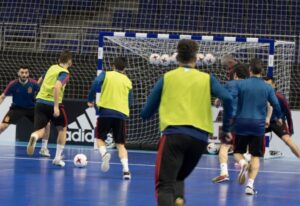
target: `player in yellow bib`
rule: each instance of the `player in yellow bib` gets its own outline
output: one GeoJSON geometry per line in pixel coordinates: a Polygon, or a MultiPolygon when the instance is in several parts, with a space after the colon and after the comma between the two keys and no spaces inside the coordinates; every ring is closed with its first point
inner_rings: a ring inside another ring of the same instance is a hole
{"type": "Polygon", "coordinates": [[[101,96],[100,101],[96,102],[99,116],[97,120],[96,133],[96,139],[100,154],[103,161],[102,162],[101,169],[105,172],[109,170],[109,163],[111,155],[106,150],[105,141],[108,133],[112,130],[114,140],[119,153],[119,157],[123,167],[123,179],[127,180],[131,179],[131,176],[128,165],[128,154],[125,147],[126,133],[126,120],[129,116],[129,107],[132,102],[132,81],[125,75],[126,59],[122,57],[119,57],[114,60],[113,71],[102,72],[94,81],[88,97],[88,106],[94,107],[96,92],[101,92],[101,96]]]}
{"type": "Polygon", "coordinates": [[[67,118],[62,101],[66,84],[69,80],[69,73],[68,69],[72,64],[72,55],[69,51],[65,51],[60,54],[60,56],[58,60],[58,64],[52,65],[47,71],[45,75],[39,92],[36,98],[35,112],[34,127],[34,131],[31,135],[29,142],[27,146],[27,155],[33,155],[35,148],[36,143],[43,135],[45,131],[44,127],[46,126],[49,121],[57,128],[58,132],[57,144],[56,153],[55,157],[52,163],[58,166],[64,167],[65,163],[64,162],[61,155],[63,151],[66,140],[67,122],[67,118]]]}
{"type": "Polygon", "coordinates": [[[217,96],[223,100],[224,104],[224,112],[223,129],[225,133],[229,132],[230,121],[232,110],[232,97],[220,84],[213,76],[195,69],[196,55],[199,50],[198,45],[194,40],[180,40],[177,47],[179,67],[166,73],[156,84],[152,90],[142,111],[141,115],[143,119],[149,118],[159,109],[160,128],[162,135],[160,140],[156,162],[155,176],[157,200],[158,206],[165,206],[184,205],[184,181],[189,174],[193,171],[206,147],[208,139],[208,135],[213,132],[213,125],[211,107],[211,95],[217,96]]]}

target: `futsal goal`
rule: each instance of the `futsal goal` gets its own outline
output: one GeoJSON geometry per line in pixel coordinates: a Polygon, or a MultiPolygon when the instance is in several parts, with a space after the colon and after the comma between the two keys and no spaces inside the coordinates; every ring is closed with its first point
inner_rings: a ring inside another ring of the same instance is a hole
{"type": "MultiPolygon", "coordinates": [[[[160,64],[151,64],[149,60],[150,54],[157,54],[161,55],[166,54],[170,56],[175,53],[177,44],[180,39],[191,39],[199,42],[199,53],[206,54],[210,53],[216,58],[216,62],[211,65],[202,64],[197,68],[214,75],[223,83],[226,81],[226,75],[228,71],[221,66],[220,60],[224,54],[229,54],[244,63],[248,63],[251,58],[258,58],[262,59],[266,66],[265,75],[274,76],[277,80],[278,89],[283,92],[286,97],[289,98],[292,65],[294,60],[295,46],[295,42],[279,41],[271,39],[239,37],[213,36],[184,35],[174,34],[135,33],[133,32],[100,32],[99,36],[98,59],[98,74],[102,71],[111,70],[114,58],[120,56],[126,57],[128,61],[128,66],[125,72],[133,82],[134,103],[131,109],[131,116],[128,126],[128,145],[143,148],[156,148],[160,135],[158,117],[156,114],[150,121],[142,121],[140,117],[141,110],[155,82],[166,72],[176,67],[175,63],[167,66],[160,64]]],[[[216,118],[216,125],[214,137],[218,137],[218,128],[220,118],[216,118]]]]}

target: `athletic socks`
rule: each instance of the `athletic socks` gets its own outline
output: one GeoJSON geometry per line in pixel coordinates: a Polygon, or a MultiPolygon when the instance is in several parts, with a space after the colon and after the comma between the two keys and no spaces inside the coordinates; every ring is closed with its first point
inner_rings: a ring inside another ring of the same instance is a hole
{"type": "Polygon", "coordinates": [[[61,159],[63,150],[64,149],[64,145],[61,145],[57,144],[56,152],[55,159],[61,159]]]}
{"type": "Polygon", "coordinates": [[[129,172],[128,159],[126,158],[124,158],[120,160],[123,167],[123,172],[129,172]]]}
{"type": "Polygon", "coordinates": [[[100,153],[101,157],[103,157],[106,153],[107,151],[105,146],[100,146],[98,149],[100,153]]]}
{"type": "Polygon", "coordinates": [[[47,148],[48,140],[42,139],[42,148],[47,148]]]}
{"type": "Polygon", "coordinates": [[[228,176],[228,168],[227,163],[221,163],[220,166],[221,171],[220,175],[224,175],[228,176]]]}

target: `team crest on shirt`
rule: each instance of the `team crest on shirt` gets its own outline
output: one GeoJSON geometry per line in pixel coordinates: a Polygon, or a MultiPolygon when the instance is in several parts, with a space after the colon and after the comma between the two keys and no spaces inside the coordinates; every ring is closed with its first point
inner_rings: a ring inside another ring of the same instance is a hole
{"type": "Polygon", "coordinates": [[[27,91],[30,95],[33,91],[32,87],[28,87],[27,91]]]}

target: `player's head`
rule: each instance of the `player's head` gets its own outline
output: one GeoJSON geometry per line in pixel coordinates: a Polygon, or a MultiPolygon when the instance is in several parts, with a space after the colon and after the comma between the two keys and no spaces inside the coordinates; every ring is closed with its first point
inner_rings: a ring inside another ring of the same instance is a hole
{"type": "Polygon", "coordinates": [[[255,59],[250,60],[249,66],[250,74],[253,75],[261,75],[263,71],[264,67],[264,65],[261,59],[253,58],[255,59]]]}
{"type": "Polygon", "coordinates": [[[229,80],[233,80],[234,78],[234,73],[233,69],[235,65],[239,63],[240,62],[236,60],[233,56],[229,54],[224,54],[226,55],[222,56],[221,60],[221,64],[223,68],[227,71],[227,79],[229,80]]]}
{"type": "Polygon", "coordinates": [[[275,81],[273,77],[271,77],[265,76],[267,77],[263,77],[263,78],[267,84],[271,85],[273,88],[277,88],[276,87],[275,81]]]}
{"type": "Polygon", "coordinates": [[[58,61],[59,64],[64,65],[68,67],[70,67],[72,64],[72,53],[69,51],[62,51],[60,55],[58,61]]]}
{"type": "Polygon", "coordinates": [[[113,65],[115,70],[120,71],[124,71],[124,70],[127,66],[127,61],[125,57],[118,57],[114,59],[114,63],[113,65]]]}
{"type": "Polygon", "coordinates": [[[250,76],[249,67],[247,64],[241,63],[236,64],[233,68],[234,78],[235,79],[245,79],[249,77],[250,76]]]}
{"type": "Polygon", "coordinates": [[[177,52],[178,54],[176,58],[177,58],[178,63],[182,65],[191,64],[195,64],[192,66],[195,66],[196,60],[197,59],[196,56],[199,49],[199,46],[197,42],[192,40],[187,39],[183,39],[179,41],[177,47],[177,52]]]}
{"type": "Polygon", "coordinates": [[[29,76],[29,70],[27,66],[20,66],[18,72],[19,81],[24,83],[28,80],[29,76]]]}

